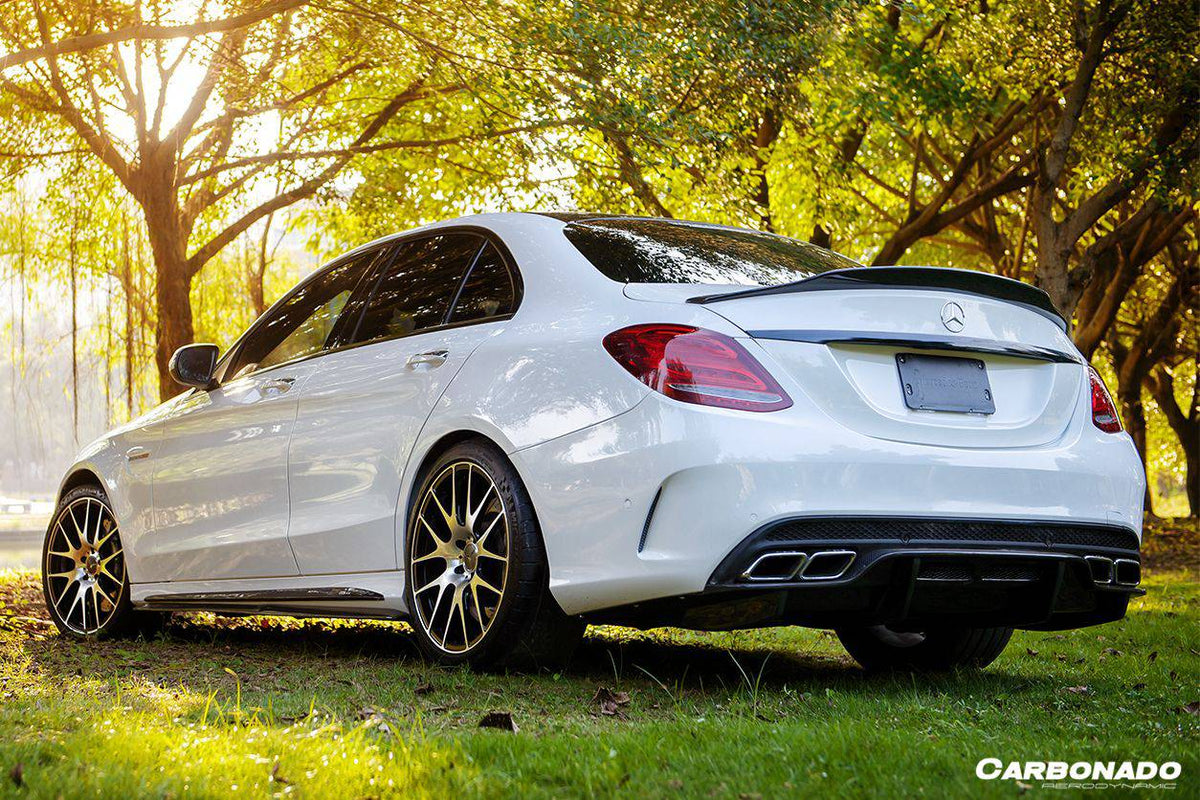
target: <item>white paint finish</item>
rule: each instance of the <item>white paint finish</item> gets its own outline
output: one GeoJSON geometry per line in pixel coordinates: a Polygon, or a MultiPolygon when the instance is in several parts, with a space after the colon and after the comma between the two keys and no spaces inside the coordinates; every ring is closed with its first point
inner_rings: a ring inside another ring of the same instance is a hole
{"type": "Polygon", "coordinates": [[[304,381],[315,367],[315,359],[250,374],[209,392],[195,391],[178,401],[164,422],[163,438],[148,460],[154,467],[154,532],[139,542],[135,553],[143,580],[155,581],[296,575],[298,568],[287,539],[288,513],[287,450],[304,381]],[[294,381],[288,389],[282,388],[286,380],[294,381]]]}
{"type": "Polygon", "coordinates": [[[396,532],[404,527],[403,512],[397,520],[401,484],[406,461],[433,406],[480,341],[502,329],[503,321],[449,329],[354,347],[316,359],[317,369],[303,388],[288,461],[291,517],[289,537],[301,571],[305,575],[397,569],[396,532]],[[410,364],[408,359],[434,351],[447,351],[445,360],[410,364]]]}
{"type": "MultiPolygon", "coordinates": [[[[568,611],[581,612],[702,589],[719,560],[755,528],[792,515],[871,514],[1092,522],[1140,528],[1143,479],[1129,436],[1104,434],[1093,427],[1082,367],[984,356],[997,397],[997,414],[987,418],[909,411],[903,404],[892,349],[752,340],[741,328],[836,329],[945,334],[939,316],[949,292],[856,290],[744,299],[700,307],[683,301],[719,288],[661,285],[628,288],[602,277],[564,238],[560,221],[534,215],[501,214],[447,221],[488,227],[504,240],[520,267],[526,291],[513,319],[348,349],[280,368],[304,372],[287,398],[248,403],[253,389],[237,385],[181,398],[89,446],[79,463],[102,475],[123,526],[136,601],[163,587],[180,592],[343,585],[369,589],[386,583],[387,608],[401,611],[398,563],[407,506],[419,466],[441,438],[472,430],[508,452],[534,499],[550,558],[552,593],[568,611]],[[792,408],[767,414],[702,408],[665,399],[633,379],[602,350],[603,336],[626,325],[650,322],[690,324],[737,336],[793,396],[792,408]],[[409,354],[447,348],[451,356],[438,368],[405,369],[409,354]],[[644,553],[636,549],[651,501],[663,488],[644,553]],[[153,456],[130,464],[122,455],[131,446],[148,446],[153,456]]],[[[966,311],[967,325],[960,335],[1071,349],[1056,326],[1032,312],[970,295],[952,295],[966,311]]]]}
{"type": "Polygon", "coordinates": [[[1023,447],[1048,444],[1062,436],[1075,410],[1075,402],[1086,375],[1081,365],[1054,363],[989,354],[954,351],[918,350],[897,346],[834,345],[761,339],[756,341],[780,368],[772,370],[791,395],[802,394],[831,419],[852,430],[885,439],[915,443],[963,447],[1023,447]],[[984,362],[996,406],[995,415],[951,414],[909,409],[899,391],[899,376],[895,357],[900,352],[975,358],[984,362]]]}
{"type": "Polygon", "coordinates": [[[965,449],[890,442],[850,432],[801,407],[764,415],[692,407],[652,394],[631,412],[591,428],[518,453],[514,456],[537,507],[550,558],[552,591],[562,607],[573,614],[665,596],[700,591],[721,559],[751,532],[773,520],[800,515],[891,515],[1110,523],[1115,514],[1129,527],[1140,531],[1141,491],[1140,463],[1128,437],[1103,434],[1080,414],[1060,442],[1043,448],[965,449]],[[643,553],[637,554],[637,543],[654,495],[663,486],[643,553]]]}

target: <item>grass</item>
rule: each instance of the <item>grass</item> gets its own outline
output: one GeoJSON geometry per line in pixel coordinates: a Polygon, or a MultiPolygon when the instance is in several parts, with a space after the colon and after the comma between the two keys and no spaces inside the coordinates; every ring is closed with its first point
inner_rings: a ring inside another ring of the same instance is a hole
{"type": "Polygon", "coordinates": [[[1010,782],[980,782],[973,773],[978,759],[1180,761],[1179,788],[1194,797],[1200,785],[1200,717],[1187,706],[1200,698],[1200,586],[1193,572],[1158,572],[1148,578],[1149,592],[1121,623],[1063,633],[1018,633],[1001,659],[984,673],[937,676],[866,676],[852,664],[828,632],[788,629],[714,634],[593,627],[572,668],[561,675],[488,675],[422,664],[404,625],[257,618],[233,620],[200,615],[178,621],[154,641],[81,644],[58,637],[45,619],[34,573],[0,572],[0,795],[27,797],[226,795],[365,796],[714,796],[1013,795],[1025,789],[1010,782]],[[629,696],[616,715],[600,714],[599,687],[629,696]],[[519,732],[479,728],[483,715],[510,712],[519,732]]]}

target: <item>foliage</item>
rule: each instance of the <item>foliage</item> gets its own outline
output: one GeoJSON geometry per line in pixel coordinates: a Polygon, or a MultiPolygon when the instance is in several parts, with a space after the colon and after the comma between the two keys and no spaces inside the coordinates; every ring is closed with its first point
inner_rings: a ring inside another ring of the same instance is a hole
{"type": "MultiPolygon", "coordinates": [[[[8,3],[0,13],[1,168],[12,176],[3,226],[2,273],[24,289],[64,287],[68,275],[55,234],[79,230],[77,290],[111,297],[105,323],[77,331],[89,358],[117,347],[138,378],[139,394],[176,391],[163,370],[172,347],[198,337],[228,344],[252,317],[314,263],[382,234],[466,212],[561,207],[674,216],[768,229],[832,246],[866,263],[925,263],[985,270],[1037,283],[1072,317],[1075,342],[1110,376],[1131,430],[1143,444],[1160,513],[1181,511],[1183,487],[1200,485],[1200,457],[1186,447],[1200,418],[1187,393],[1194,380],[1198,256],[1195,158],[1200,130],[1200,23],[1186,0],[833,0],[712,2],[576,0],[548,4],[506,0],[481,4],[268,0],[190,6],[163,0],[136,6],[105,0],[74,0],[66,5],[8,3]],[[21,217],[35,208],[39,223],[26,230],[21,217]],[[1145,331],[1172,333],[1151,344],[1145,331]],[[147,346],[158,372],[148,378],[147,346]],[[1180,414],[1162,401],[1174,392],[1180,414]]],[[[122,357],[105,352],[104,387],[122,357]]],[[[25,356],[10,348],[14,386],[25,356]]],[[[15,308],[11,341],[25,343],[15,308]]]]}

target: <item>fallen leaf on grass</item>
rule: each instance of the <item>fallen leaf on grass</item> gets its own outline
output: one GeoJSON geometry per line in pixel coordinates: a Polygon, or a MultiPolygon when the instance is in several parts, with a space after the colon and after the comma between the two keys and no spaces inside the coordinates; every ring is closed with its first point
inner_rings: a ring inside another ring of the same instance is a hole
{"type": "Polygon", "coordinates": [[[604,686],[598,687],[592,699],[592,703],[598,703],[601,715],[624,716],[621,706],[629,705],[630,699],[627,692],[616,692],[604,686]]]}
{"type": "Polygon", "coordinates": [[[1066,689],[1069,693],[1083,695],[1090,694],[1091,691],[1089,687],[1085,685],[1080,685],[1078,686],[1071,686],[1066,689]]]}
{"type": "Polygon", "coordinates": [[[415,694],[420,695],[426,694],[431,692],[435,689],[432,684],[427,682],[419,685],[414,690],[415,694]]]}
{"type": "Polygon", "coordinates": [[[9,777],[15,786],[19,787],[23,786],[23,764],[19,761],[12,769],[9,774],[9,777]]]}
{"type": "Polygon", "coordinates": [[[1027,654],[1032,657],[1036,657],[1039,653],[1039,651],[1031,648],[1027,648],[1027,654]]]}
{"type": "Polygon", "coordinates": [[[1157,659],[1158,655],[1158,651],[1153,651],[1148,655],[1148,660],[1151,664],[1157,659]]]}
{"type": "Polygon", "coordinates": [[[1111,647],[1103,649],[1102,653],[1112,656],[1117,657],[1123,655],[1122,651],[1111,647]]]}
{"type": "Polygon", "coordinates": [[[274,763],[270,772],[269,781],[272,782],[286,785],[290,784],[290,781],[280,774],[280,761],[277,759],[274,763]]]}
{"type": "Polygon", "coordinates": [[[1177,711],[1187,713],[1193,715],[1200,715],[1200,701],[1193,701],[1176,709],[1177,711]]]}
{"type": "Polygon", "coordinates": [[[1143,682],[1139,682],[1132,686],[1132,690],[1140,690],[1146,688],[1146,683],[1143,682]]]}
{"type": "Polygon", "coordinates": [[[479,723],[478,727],[483,728],[491,728],[514,733],[520,731],[510,712],[489,712],[482,717],[479,723]]]}

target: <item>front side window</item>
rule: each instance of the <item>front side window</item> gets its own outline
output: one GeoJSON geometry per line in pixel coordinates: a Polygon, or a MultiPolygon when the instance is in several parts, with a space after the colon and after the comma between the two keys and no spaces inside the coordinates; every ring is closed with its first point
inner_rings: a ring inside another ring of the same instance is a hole
{"type": "Polygon", "coordinates": [[[239,348],[225,374],[233,378],[316,353],[325,347],[340,314],[363,275],[378,253],[371,251],[326,269],[303,284],[255,328],[239,348]]]}
{"type": "Polygon", "coordinates": [[[452,301],[465,273],[484,242],[481,237],[471,234],[452,233],[436,235],[401,243],[392,264],[381,277],[367,303],[353,342],[361,343],[402,336],[444,324],[452,301]]]}
{"type": "Polygon", "coordinates": [[[459,295],[449,321],[455,323],[486,319],[511,314],[515,310],[516,292],[512,276],[497,248],[489,242],[477,257],[459,295]]]}
{"type": "Polygon", "coordinates": [[[563,232],[576,248],[606,277],[624,283],[735,284],[754,286],[777,285],[796,281],[834,270],[860,266],[857,262],[810,243],[771,234],[703,224],[640,218],[603,218],[568,223],[563,232]]]}

